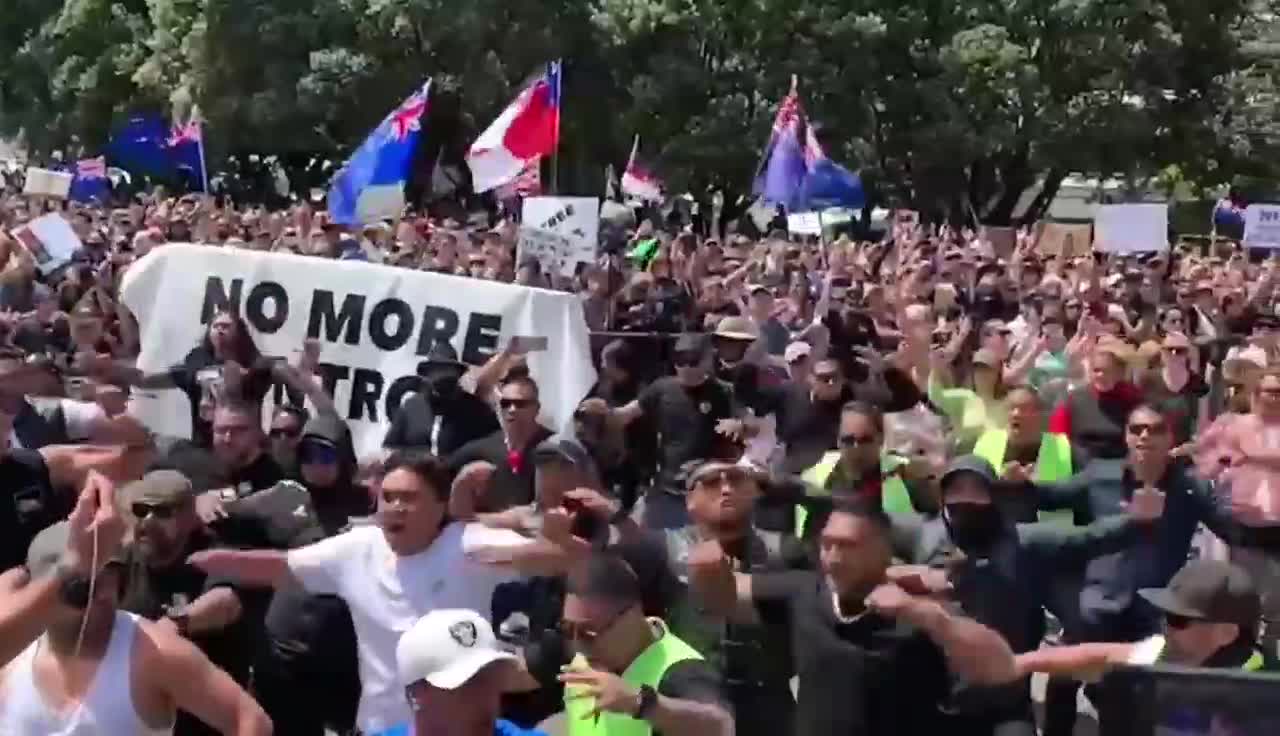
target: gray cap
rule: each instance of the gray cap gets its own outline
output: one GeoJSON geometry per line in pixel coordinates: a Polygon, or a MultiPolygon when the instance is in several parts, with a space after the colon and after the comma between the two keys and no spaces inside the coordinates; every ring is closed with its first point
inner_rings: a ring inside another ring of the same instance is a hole
{"type": "Polygon", "coordinates": [[[581,469],[589,469],[595,466],[589,453],[577,439],[569,435],[563,434],[556,434],[544,440],[535,447],[533,454],[534,465],[545,462],[554,461],[563,462],[581,469]]]}
{"type": "Polygon", "coordinates": [[[985,459],[979,456],[970,454],[958,457],[950,462],[940,479],[940,485],[944,495],[948,486],[958,475],[965,473],[971,473],[980,477],[989,489],[997,483],[997,476],[991,464],[985,459]]]}
{"type": "MultiPolygon", "coordinates": [[[[29,546],[25,565],[32,580],[40,579],[50,574],[64,554],[69,542],[70,528],[68,521],[60,521],[39,532],[29,546]]],[[[122,551],[109,561],[105,564],[123,564],[122,551]]]]}

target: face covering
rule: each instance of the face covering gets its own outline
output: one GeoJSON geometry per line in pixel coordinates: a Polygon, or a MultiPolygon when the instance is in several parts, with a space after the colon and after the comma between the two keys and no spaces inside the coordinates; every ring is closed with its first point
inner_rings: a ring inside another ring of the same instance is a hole
{"type": "Polygon", "coordinates": [[[456,395],[459,391],[459,385],[460,377],[453,373],[443,373],[429,376],[428,379],[430,386],[431,395],[435,398],[442,399],[447,399],[456,395]]]}
{"type": "Polygon", "coordinates": [[[958,502],[945,504],[945,512],[944,519],[953,542],[963,550],[980,550],[989,548],[1002,534],[1004,525],[1000,511],[994,504],[982,504],[958,502]]]}

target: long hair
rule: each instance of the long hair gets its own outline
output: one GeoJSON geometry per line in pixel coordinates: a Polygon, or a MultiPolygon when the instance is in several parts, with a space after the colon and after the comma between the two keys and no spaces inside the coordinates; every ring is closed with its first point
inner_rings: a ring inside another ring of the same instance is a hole
{"type": "MultiPolygon", "coordinates": [[[[210,322],[224,315],[230,316],[235,326],[235,333],[232,344],[230,358],[246,368],[252,367],[262,355],[253,340],[246,322],[243,317],[228,309],[220,309],[213,314],[210,322]]],[[[212,355],[215,351],[207,328],[200,343],[200,347],[212,355]]]]}

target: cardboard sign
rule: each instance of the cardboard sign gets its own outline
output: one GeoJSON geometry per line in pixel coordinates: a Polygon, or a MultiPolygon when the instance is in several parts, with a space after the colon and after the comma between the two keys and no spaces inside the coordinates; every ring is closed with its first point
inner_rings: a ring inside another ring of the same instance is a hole
{"type": "Polygon", "coordinates": [[[24,190],[24,195],[33,196],[44,196],[62,199],[67,199],[74,177],[73,173],[54,171],[30,166],[26,171],[24,190]]]}
{"type": "Polygon", "coordinates": [[[39,270],[44,274],[51,273],[69,262],[82,244],[68,222],[58,213],[49,213],[35,219],[18,228],[11,234],[22,243],[31,254],[39,270]]]}
{"type": "Polygon", "coordinates": [[[1121,254],[1168,250],[1168,205],[1164,203],[1143,204],[1099,205],[1095,217],[1095,246],[1098,251],[1121,254]]]}
{"type": "Polygon", "coordinates": [[[1017,241],[1017,230],[1012,227],[984,226],[980,228],[981,238],[991,243],[994,254],[997,258],[1008,260],[1012,255],[1015,249],[1017,241]]]}
{"type": "Polygon", "coordinates": [[[1074,223],[1041,222],[1038,227],[1037,237],[1034,249],[1039,255],[1047,257],[1061,256],[1068,260],[1091,255],[1092,249],[1092,225],[1085,223],[1074,223]]]}
{"type": "MultiPolygon", "coordinates": [[[[600,201],[594,197],[532,197],[524,199],[522,213],[522,225],[526,228],[558,235],[568,240],[568,249],[558,266],[560,275],[573,276],[579,263],[594,263],[597,256],[598,244],[600,201]]],[[[518,257],[525,256],[522,251],[518,257]]]]}
{"type": "Polygon", "coordinates": [[[1244,243],[1245,247],[1272,249],[1280,248],[1280,205],[1270,204],[1250,204],[1245,212],[1244,243]]]}
{"type": "Polygon", "coordinates": [[[576,262],[569,262],[574,256],[572,245],[568,238],[553,232],[526,227],[520,227],[518,241],[519,262],[532,256],[537,259],[545,273],[554,273],[572,275],[576,262]]]}

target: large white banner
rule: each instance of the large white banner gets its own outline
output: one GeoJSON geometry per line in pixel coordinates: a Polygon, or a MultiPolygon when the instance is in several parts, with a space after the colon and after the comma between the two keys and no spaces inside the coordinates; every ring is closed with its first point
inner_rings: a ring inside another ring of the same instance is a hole
{"type": "MultiPolygon", "coordinates": [[[[358,455],[367,455],[379,449],[391,414],[418,385],[416,370],[430,346],[442,338],[454,346],[462,360],[475,366],[485,361],[513,336],[546,336],[549,349],[528,355],[529,367],[540,388],[544,423],[556,430],[570,425],[573,410],[597,379],[590,359],[588,333],[580,301],[571,294],[353,261],[330,261],[310,257],[189,245],[171,245],[156,249],[129,269],[122,285],[123,300],[138,318],[142,350],[137,366],[145,371],[162,371],[177,364],[203,339],[208,321],[223,304],[233,305],[250,327],[256,344],[264,355],[294,359],[308,337],[321,340],[321,371],[354,435],[358,455]]],[[[177,390],[136,393],[134,411],[154,432],[190,437],[190,409],[187,398],[177,390]]]]}
{"type": "Polygon", "coordinates": [[[1280,247],[1280,205],[1268,204],[1251,204],[1246,208],[1245,215],[1244,246],[1252,248],[1276,249],[1280,247]]]}

